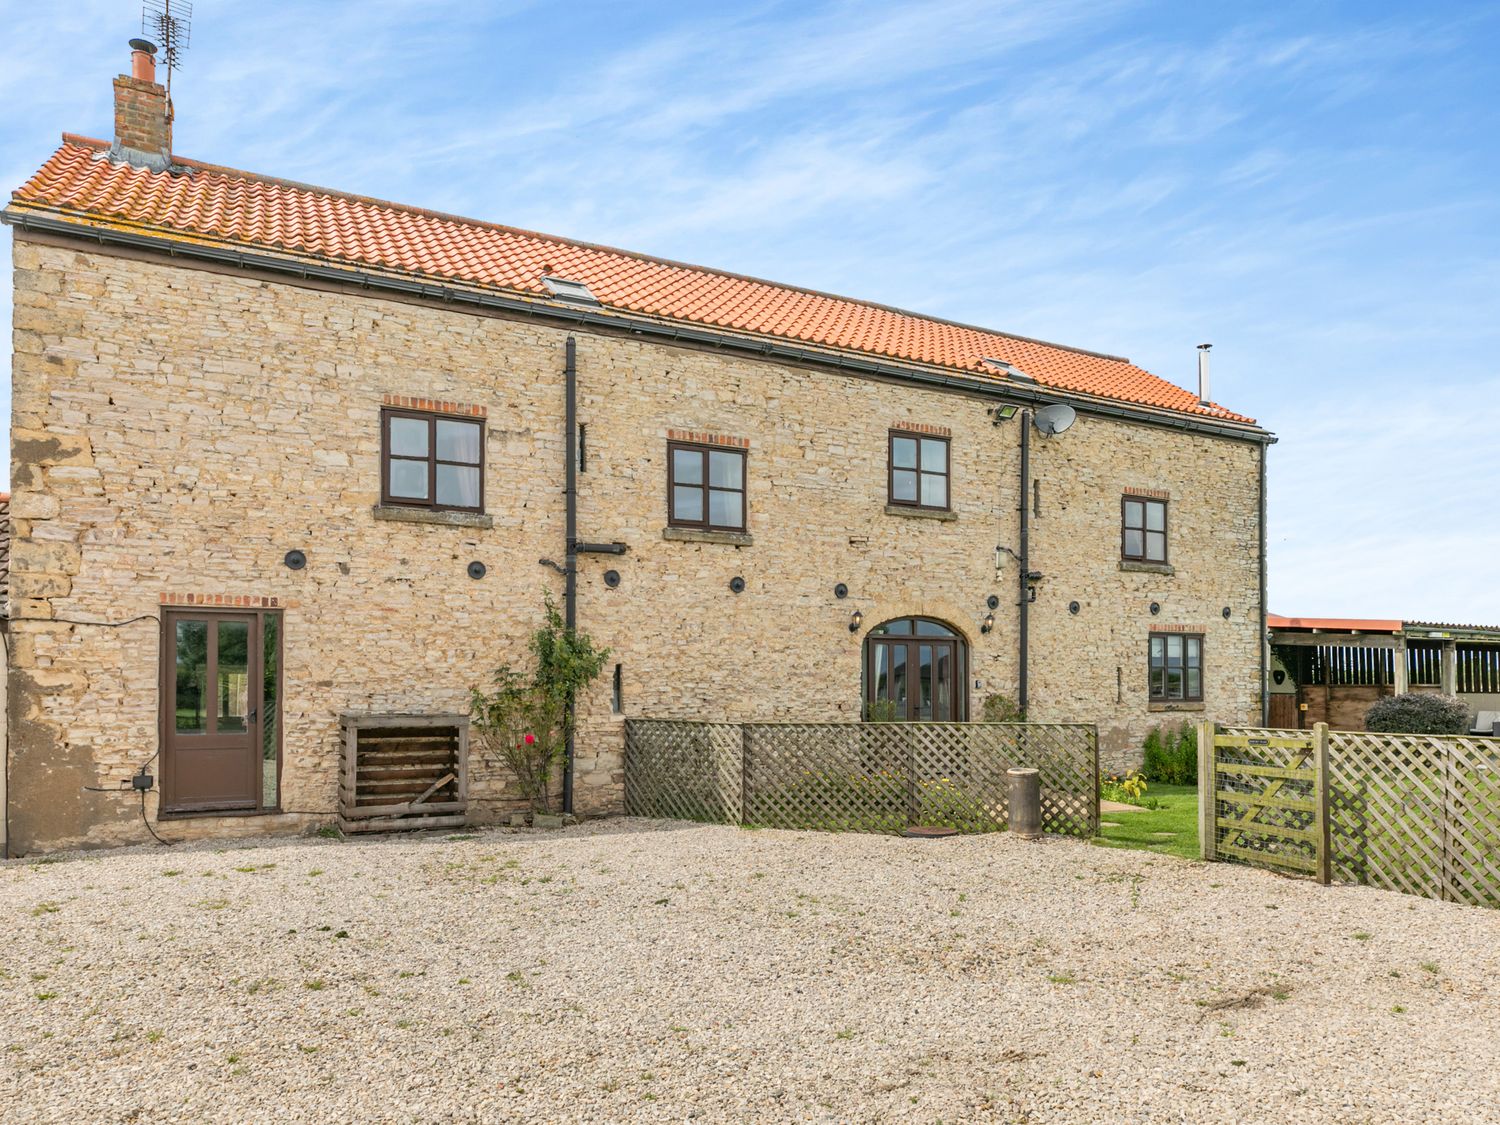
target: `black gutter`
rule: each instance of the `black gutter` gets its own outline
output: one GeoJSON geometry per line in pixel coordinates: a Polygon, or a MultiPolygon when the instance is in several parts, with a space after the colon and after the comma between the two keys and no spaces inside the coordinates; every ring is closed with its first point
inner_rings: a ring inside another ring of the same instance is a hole
{"type": "Polygon", "coordinates": [[[1029,690],[1029,577],[1030,567],[1029,549],[1030,515],[1028,500],[1030,489],[1030,432],[1033,418],[1031,410],[1022,410],[1020,414],[1021,431],[1020,440],[1019,535],[1018,583],[1019,591],[1018,614],[1018,682],[1017,703],[1022,721],[1026,721],[1029,690]]]}
{"type": "MultiPolygon", "coordinates": [[[[577,528],[576,403],[576,340],[570,335],[565,342],[565,534],[566,538],[564,612],[566,628],[570,634],[576,627],[577,567],[577,528]]],[[[570,695],[565,705],[566,742],[563,784],[563,811],[565,815],[573,813],[574,783],[574,701],[570,695]]]]}
{"type": "Polygon", "coordinates": [[[76,223],[21,211],[0,211],[0,220],[20,229],[247,269],[258,269],[308,280],[322,281],[549,320],[578,327],[622,331],[674,343],[693,344],[772,359],[959,391],[1008,402],[1043,405],[1065,400],[1081,412],[1143,424],[1264,444],[1275,442],[1276,437],[1257,427],[1214,422],[1077,396],[1040,385],[1004,384],[946,375],[844,354],[827,352],[617,313],[613,314],[355,270],[294,261],[270,255],[185,242],[76,223]]]}

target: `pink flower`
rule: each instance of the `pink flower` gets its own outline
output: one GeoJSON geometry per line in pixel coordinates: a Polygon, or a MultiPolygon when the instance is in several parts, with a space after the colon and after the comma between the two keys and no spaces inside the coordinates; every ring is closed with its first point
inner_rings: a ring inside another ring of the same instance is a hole
{"type": "Polygon", "coordinates": [[[528,732],[523,739],[525,745],[531,745],[535,743],[535,736],[528,732]]]}

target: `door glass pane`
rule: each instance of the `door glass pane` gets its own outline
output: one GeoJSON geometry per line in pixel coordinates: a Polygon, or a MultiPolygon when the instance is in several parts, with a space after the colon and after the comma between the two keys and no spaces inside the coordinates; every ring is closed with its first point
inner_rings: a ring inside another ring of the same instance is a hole
{"type": "Polygon", "coordinates": [[[889,646],[885,644],[877,644],[873,646],[872,659],[873,666],[872,675],[871,698],[875,700],[884,700],[889,698],[889,646]]]}
{"type": "Polygon", "coordinates": [[[744,526],[743,513],[743,497],[741,493],[711,489],[709,494],[710,498],[710,522],[712,526],[730,528],[740,528],[744,526]]]}
{"type": "Polygon", "coordinates": [[[437,494],[436,499],[438,504],[459,507],[477,508],[480,504],[480,468],[439,464],[436,468],[437,494]]]}
{"type": "Polygon", "coordinates": [[[915,628],[916,635],[925,636],[941,636],[948,637],[955,636],[954,632],[947,627],[934,621],[924,620],[917,620],[915,628]]]}
{"type": "Polygon", "coordinates": [[[428,498],[428,463],[424,461],[403,460],[393,458],[390,462],[390,494],[394,497],[424,499],[428,498]]]}
{"type": "Polygon", "coordinates": [[[897,501],[910,502],[916,502],[918,498],[917,487],[917,479],[918,475],[915,471],[897,470],[892,473],[892,499],[897,501]]]}
{"type": "Polygon", "coordinates": [[[948,645],[935,646],[934,696],[933,707],[933,717],[939,721],[952,721],[955,717],[952,704],[954,680],[954,671],[953,648],[948,645]]]}
{"type": "Polygon", "coordinates": [[[1165,523],[1165,506],[1158,503],[1153,503],[1145,505],[1146,529],[1153,531],[1164,531],[1165,523]]]}
{"type": "Polygon", "coordinates": [[[686,487],[678,486],[674,488],[672,517],[677,520],[698,522],[703,520],[703,490],[698,486],[686,487]]]}
{"type": "Polygon", "coordinates": [[[390,440],[389,451],[393,456],[426,457],[429,452],[429,425],[425,419],[398,417],[390,417],[390,440]]]}
{"type": "Polygon", "coordinates": [[[262,808],[274,808],[278,806],[278,760],[279,704],[278,691],[280,618],[273,614],[265,616],[263,629],[262,696],[260,705],[262,718],[262,808]]]}
{"type": "Polygon", "coordinates": [[[918,720],[929,720],[933,719],[933,648],[929,645],[919,645],[918,650],[918,720]]]}
{"type": "Polygon", "coordinates": [[[1126,500],[1124,504],[1124,523],[1127,528],[1141,528],[1143,524],[1142,502],[1126,500]]]}
{"type": "Polygon", "coordinates": [[[898,437],[892,439],[891,453],[892,467],[897,468],[914,469],[917,465],[917,440],[912,438],[898,437]]]}
{"type": "Polygon", "coordinates": [[[740,454],[714,451],[709,454],[710,468],[710,486],[737,489],[743,488],[743,474],[744,458],[740,454]]]}
{"type": "Polygon", "coordinates": [[[441,460],[456,461],[477,465],[480,461],[480,447],[481,427],[478,423],[443,420],[437,420],[436,425],[437,457],[441,460]]]}
{"type": "MultiPolygon", "coordinates": [[[[1160,562],[1165,561],[1166,553],[1166,542],[1164,533],[1158,532],[1146,532],[1146,560],[1160,562]]],[[[1140,536],[1140,532],[1127,532],[1127,536],[1132,535],[1140,536]]]]}
{"type": "Polygon", "coordinates": [[[907,649],[905,645],[896,645],[891,647],[891,689],[889,697],[896,703],[896,714],[898,719],[905,719],[907,715],[906,705],[907,699],[906,668],[907,649]]]}
{"type": "Polygon", "coordinates": [[[179,621],[175,625],[175,658],[176,700],[175,729],[180,732],[205,732],[207,728],[203,704],[207,673],[207,623],[202,621],[179,621]]]}
{"type": "Polygon", "coordinates": [[[921,441],[921,469],[927,472],[947,473],[947,443],[942,441],[927,439],[921,441]]]}
{"type": "Polygon", "coordinates": [[[910,619],[902,619],[886,623],[878,628],[880,632],[895,635],[909,636],[912,632],[912,624],[910,619]]]}
{"type": "Polygon", "coordinates": [[[217,729],[219,733],[244,732],[247,728],[249,688],[249,623],[242,621],[219,621],[217,625],[217,661],[215,695],[217,702],[217,729]]]}
{"type": "Polygon", "coordinates": [[[1124,533],[1124,554],[1131,557],[1141,557],[1143,553],[1143,531],[1127,529],[1124,533]]]}
{"type": "Polygon", "coordinates": [[[680,484],[702,484],[703,457],[700,452],[689,450],[673,450],[673,472],[674,482],[680,484]]]}
{"type": "Polygon", "coordinates": [[[921,503],[926,506],[943,508],[947,506],[947,478],[942,476],[923,474],[921,478],[921,503]]]}

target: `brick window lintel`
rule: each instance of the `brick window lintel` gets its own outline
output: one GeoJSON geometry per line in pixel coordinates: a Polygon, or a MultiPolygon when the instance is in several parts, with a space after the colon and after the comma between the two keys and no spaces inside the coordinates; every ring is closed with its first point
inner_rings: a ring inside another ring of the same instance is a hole
{"type": "Polygon", "coordinates": [[[667,436],[668,441],[702,445],[719,446],[738,449],[747,449],[751,446],[748,438],[706,432],[668,429],[667,436]]]}
{"type": "Polygon", "coordinates": [[[483,405],[467,404],[444,400],[387,393],[383,395],[383,406],[417,411],[455,415],[477,418],[486,418],[488,409],[483,405]]]}
{"type": "Polygon", "coordinates": [[[288,607],[296,603],[278,596],[263,596],[201,593],[161,592],[158,600],[162,606],[179,607],[183,606],[258,609],[278,609],[288,607]]]}

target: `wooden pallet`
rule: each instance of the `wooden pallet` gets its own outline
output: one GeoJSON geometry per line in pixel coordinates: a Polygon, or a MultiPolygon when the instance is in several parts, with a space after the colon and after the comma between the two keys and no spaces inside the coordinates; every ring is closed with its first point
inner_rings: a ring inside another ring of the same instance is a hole
{"type": "Polygon", "coordinates": [[[349,714],[341,715],[344,746],[340,788],[339,827],[345,833],[404,831],[465,826],[468,820],[467,761],[469,718],[463,715],[349,714]]]}

